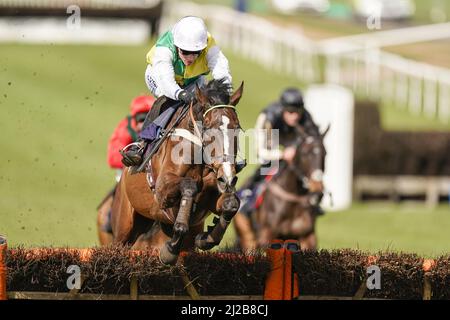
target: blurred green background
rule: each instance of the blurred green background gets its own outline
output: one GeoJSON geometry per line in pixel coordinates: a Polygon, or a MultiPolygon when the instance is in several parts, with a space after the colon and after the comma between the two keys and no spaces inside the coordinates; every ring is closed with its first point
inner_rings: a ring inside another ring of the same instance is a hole
{"type": "MultiPolygon", "coordinates": [[[[108,139],[118,122],[127,115],[132,98],[148,91],[144,83],[145,55],[151,44],[143,46],[114,46],[34,45],[0,44],[0,125],[2,132],[0,139],[1,152],[0,163],[0,232],[8,237],[10,245],[83,247],[97,245],[96,224],[96,206],[114,183],[114,172],[107,166],[106,157],[108,139]]],[[[389,249],[413,252],[429,256],[450,252],[450,212],[448,204],[431,211],[420,205],[372,204],[355,203],[351,209],[343,212],[329,213],[319,219],[318,227],[319,247],[324,248],[347,247],[373,251],[389,249]]],[[[242,126],[249,129],[253,126],[259,110],[275,99],[285,86],[306,86],[288,77],[269,73],[258,65],[240,58],[226,51],[232,71],[235,87],[245,80],[245,91],[238,108],[242,126]]],[[[406,128],[414,130],[448,128],[437,122],[407,115],[392,108],[382,108],[383,123],[391,129],[406,128]]],[[[235,237],[231,227],[222,246],[232,244],[235,237]]],[[[241,183],[255,168],[249,165],[240,176],[241,183]]]]}

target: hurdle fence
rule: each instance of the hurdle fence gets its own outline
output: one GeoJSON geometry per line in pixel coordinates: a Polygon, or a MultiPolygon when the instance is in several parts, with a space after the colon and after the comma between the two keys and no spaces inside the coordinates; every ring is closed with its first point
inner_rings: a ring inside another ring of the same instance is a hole
{"type": "MultiPolygon", "coordinates": [[[[0,237],[0,299],[43,299],[66,300],[198,300],[202,299],[215,300],[356,300],[369,299],[392,299],[409,297],[426,300],[437,299],[450,299],[449,285],[450,281],[449,271],[450,257],[443,257],[436,259],[425,259],[412,255],[395,255],[388,253],[377,255],[367,255],[352,251],[328,252],[310,252],[292,251],[288,248],[266,250],[264,261],[270,262],[270,267],[260,275],[259,281],[264,282],[261,288],[249,294],[200,294],[197,278],[184,269],[172,270],[182,281],[182,287],[185,293],[173,295],[140,293],[139,274],[130,274],[128,293],[112,294],[108,292],[82,292],[85,284],[89,279],[89,274],[81,274],[80,289],[72,289],[65,292],[49,290],[45,291],[8,289],[8,283],[15,285],[11,276],[22,276],[28,272],[13,268],[26,268],[46,259],[57,265],[68,264],[71,257],[81,264],[88,263],[105,249],[99,248],[80,249],[60,248],[13,249],[7,250],[6,239],[0,237]],[[368,288],[369,275],[365,268],[379,264],[389,282],[383,282],[383,286],[388,290],[394,290],[390,293],[378,295],[368,288]],[[402,286],[411,292],[403,296],[399,290],[402,286]],[[337,294],[336,287],[342,286],[344,294],[337,294]],[[322,293],[327,286],[335,288],[322,293]],[[8,262],[10,266],[11,275],[8,279],[8,262]],[[324,279],[314,279],[321,274],[324,279]],[[326,281],[333,282],[327,285],[326,281]],[[312,290],[311,286],[317,288],[312,290]]],[[[241,256],[237,259],[237,253],[213,253],[206,257],[213,259],[220,257],[220,263],[235,267],[242,263],[248,266],[262,262],[263,257],[241,256]]],[[[127,250],[126,259],[133,259],[141,256],[143,252],[127,250]]],[[[204,260],[205,256],[196,256],[191,259],[204,258],[200,263],[204,265],[209,260],[204,260]]],[[[246,277],[242,274],[242,278],[235,278],[240,282],[245,281],[246,277]]],[[[22,280],[28,283],[32,279],[26,278],[22,280]]],[[[189,253],[185,253],[184,257],[189,257],[189,253]]],[[[39,276],[33,273],[32,278],[39,276]]],[[[230,272],[235,273],[237,269],[230,272]]]]}

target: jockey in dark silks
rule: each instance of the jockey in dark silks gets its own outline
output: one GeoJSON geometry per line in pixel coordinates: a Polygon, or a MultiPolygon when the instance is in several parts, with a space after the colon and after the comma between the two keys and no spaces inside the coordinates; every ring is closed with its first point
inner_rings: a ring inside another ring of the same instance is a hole
{"type": "Polygon", "coordinates": [[[122,153],[124,166],[132,166],[141,164],[147,144],[157,140],[175,112],[179,101],[189,105],[194,99],[194,91],[196,83],[200,88],[205,81],[205,76],[211,73],[213,79],[221,79],[226,83],[231,85],[232,80],[227,59],[216,44],[215,40],[209,33],[203,20],[192,15],[179,20],[172,29],[163,34],[147,54],[147,61],[148,65],[145,74],[145,80],[149,89],[154,96],[163,99],[158,99],[145,121],[140,140],[122,153]]]}
{"type": "MultiPolygon", "coordinates": [[[[255,172],[245,183],[238,192],[241,202],[241,207],[234,220],[237,233],[241,236],[245,236],[249,233],[245,230],[251,229],[250,216],[255,210],[255,202],[258,195],[259,186],[264,182],[266,175],[262,173],[262,169],[271,167],[273,161],[282,161],[291,162],[296,154],[296,148],[295,144],[298,136],[298,131],[294,128],[298,125],[301,126],[308,135],[320,136],[319,129],[313,121],[312,117],[309,112],[305,109],[302,93],[296,88],[287,88],[281,95],[279,101],[273,102],[261,112],[257,119],[255,127],[256,131],[266,133],[272,130],[278,130],[279,144],[285,149],[270,149],[271,143],[267,143],[267,138],[266,134],[258,139],[257,148],[257,152],[261,165],[255,172]]],[[[322,209],[318,206],[314,206],[313,210],[315,214],[319,215],[323,214],[322,209]]]]}

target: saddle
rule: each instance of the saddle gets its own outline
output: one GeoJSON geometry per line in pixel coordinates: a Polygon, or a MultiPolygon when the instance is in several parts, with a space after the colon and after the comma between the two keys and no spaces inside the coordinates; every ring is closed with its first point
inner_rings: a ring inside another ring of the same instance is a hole
{"type": "Polygon", "coordinates": [[[131,173],[136,173],[143,172],[152,157],[158,150],[161,145],[187,113],[189,107],[182,102],[169,99],[170,98],[162,97],[157,100],[158,104],[155,111],[152,113],[153,109],[151,110],[149,115],[144,123],[144,128],[141,133],[140,137],[151,142],[145,146],[143,160],[139,166],[133,166],[131,169],[131,173]],[[167,124],[169,123],[179,107],[183,108],[171,126],[172,127],[166,129],[167,124]],[[162,111],[159,115],[156,114],[162,111]],[[155,115],[157,115],[154,120],[155,115]]]}
{"type": "Polygon", "coordinates": [[[267,184],[272,180],[275,175],[276,171],[276,169],[273,170],[273,171],[268,174],[260,184],[261,187],[257,186],[257,191],[259,191],[256,195],[255,201],[253,207],[255,208],[253,209],[258,209],[262,203],[267,189],[267,184]]]}

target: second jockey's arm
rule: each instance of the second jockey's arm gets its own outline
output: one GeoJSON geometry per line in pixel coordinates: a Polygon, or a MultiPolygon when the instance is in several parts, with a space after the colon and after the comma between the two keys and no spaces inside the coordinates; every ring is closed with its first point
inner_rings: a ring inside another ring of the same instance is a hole
{"type": "Polygon", "coordinates": [[[272,141],[272,125],[267,119],[266,114],[262,113],[258,116],[255,127],[257,136],[257,154],[260,159],[264,162],[274,161],[275,160],[279,160],[283,158],[283,151],[277,148],[272,148],[274,141],[272,141]]]}
{"type": "Polygon", "coordinates": [[[175,81],[175,74],[174,69],[172,64],[173,56],[172,52],[168,48],[162,47],[156,47],[153,62],[153,68],[155,75],[154,77],[158,87],[163,95],[169,98],[174,100],[178,100],[178,95],[182,89],[175,81]]]}

